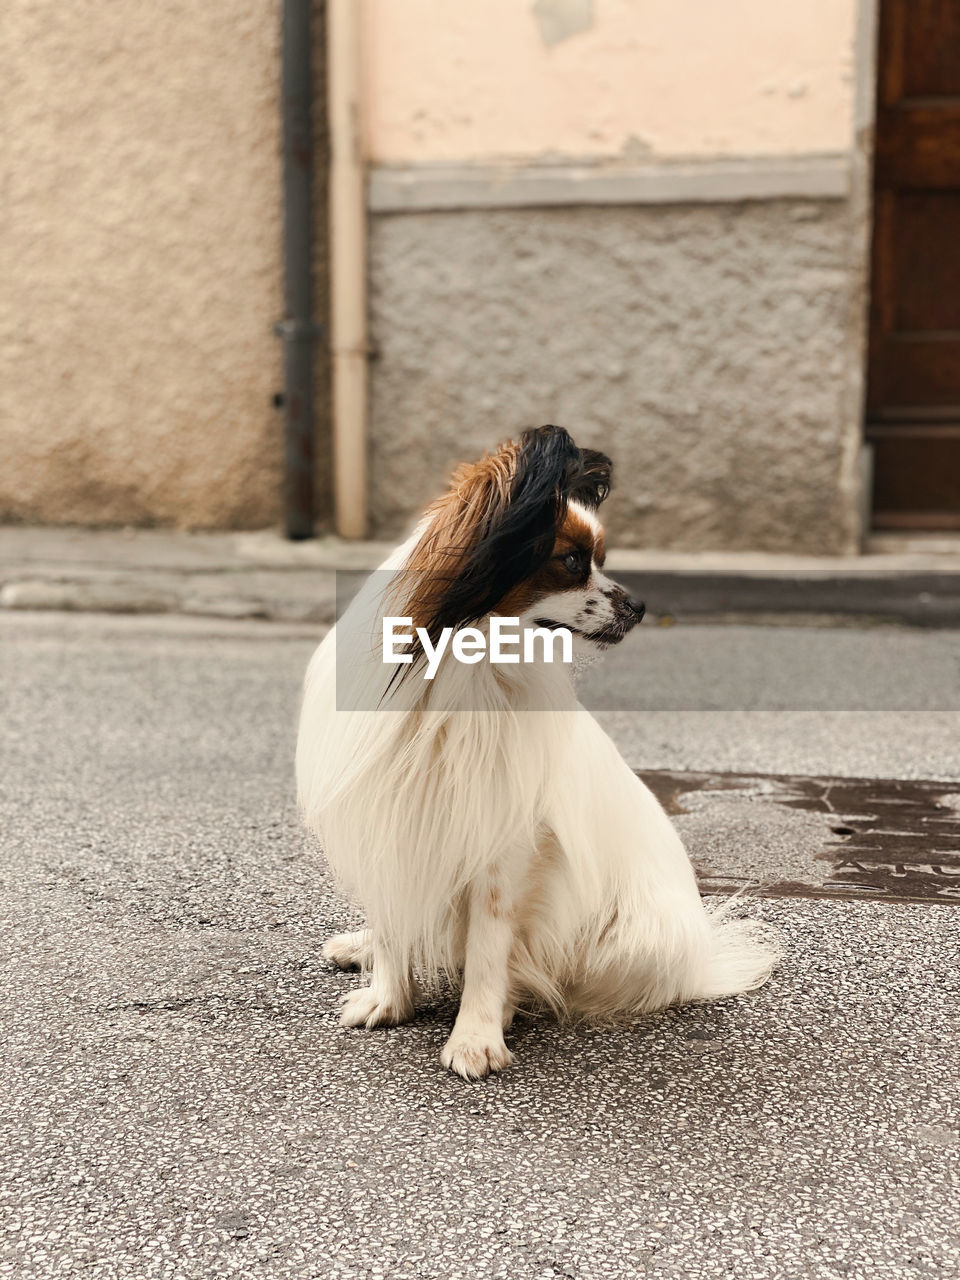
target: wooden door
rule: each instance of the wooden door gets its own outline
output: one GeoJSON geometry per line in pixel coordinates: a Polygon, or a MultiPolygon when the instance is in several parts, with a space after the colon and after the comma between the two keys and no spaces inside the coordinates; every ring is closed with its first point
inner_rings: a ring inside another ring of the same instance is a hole
{"type": "Polygon", "coordinates": [[[923,529],[960,529],[960,0],[880,0],[872,271],[866,433],[874,448],[874,524],[880,528],[923,529]]]}

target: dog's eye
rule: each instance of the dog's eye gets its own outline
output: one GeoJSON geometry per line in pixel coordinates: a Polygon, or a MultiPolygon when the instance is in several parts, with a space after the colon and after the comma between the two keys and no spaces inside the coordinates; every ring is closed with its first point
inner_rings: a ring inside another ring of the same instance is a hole
{"type": "Polygon", "coordinates": [[[579,553],[572,552],[563,557],[563,563],[568,572],[572,574],[579,575],[582,569],[582,563],[579,553]]]}

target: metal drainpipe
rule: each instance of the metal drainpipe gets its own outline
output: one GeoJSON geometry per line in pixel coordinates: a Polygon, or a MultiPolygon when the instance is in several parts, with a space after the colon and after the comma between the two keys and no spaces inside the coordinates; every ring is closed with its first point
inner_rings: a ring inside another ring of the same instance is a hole
{"type": "Polygon", "coordinates": [[[312,321],[312,252],[311,184],[313,163],[313,146],[311,96],[310,27],[311,0],[282,0],[282,55],[285,319],[273,329],[284,341],[285,388],[284,511],[285,535],[294,540],[314,537],[314,468],[313,345],[323,330],[312,321]]]}

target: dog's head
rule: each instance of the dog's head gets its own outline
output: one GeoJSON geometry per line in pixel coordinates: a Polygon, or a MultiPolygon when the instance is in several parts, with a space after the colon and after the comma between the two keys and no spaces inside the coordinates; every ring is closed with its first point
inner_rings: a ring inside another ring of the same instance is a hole
{"type": "Polygon", "coordinates": [[[406,566],[409,594],[404,611],[435,640],[444,628],[470,626],[492,613],[519,617],[523,623],[550,628],[567,627],[581,647],[596,650],[618,643],[643,616],[644,606],[604,574],[604,534],[596,512],[610,490],[612,461],[595,450],[578,448],[565,428],[550,425],[525,431],[517,442],[508,442],[476,463],[461,465],[454,474],[450,490],[428,510],[429,521],[406,566]]]}

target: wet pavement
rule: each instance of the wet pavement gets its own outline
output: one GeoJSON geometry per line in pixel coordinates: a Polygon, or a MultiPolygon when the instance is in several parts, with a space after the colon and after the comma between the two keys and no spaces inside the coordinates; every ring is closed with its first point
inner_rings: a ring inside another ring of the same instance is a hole
{"type": "Polygon", "coordinates": [[[686,834],[702,890],[709,893],[745,891],[768,897],[822,897],[900,902],[931,901],[960,905],[960,784],[954,781],[804,777],[773,775],[678,773],[667,771],[641,771],[640,775],[686,834]],[[823,817],[823,823],[813,827],[813,839],[804,838],[797,823],[797,854],[807,856],[800,874],[781,876],[782,868],[766,869],[758,876],[741,875],[702,856],[694,823],[683,821],[694,812],[715,817],[717,809],[732,809],[727,821],[736,824],[739,811],[742,831],[756,821],[757,813],[770,806],[823,817]]]}

